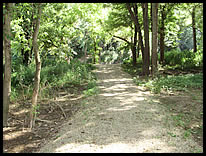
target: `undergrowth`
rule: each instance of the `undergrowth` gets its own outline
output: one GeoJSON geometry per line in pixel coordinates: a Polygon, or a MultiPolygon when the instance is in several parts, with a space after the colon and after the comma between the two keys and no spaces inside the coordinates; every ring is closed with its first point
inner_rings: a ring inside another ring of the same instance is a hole
{"type": "MultiPolygon", "coordinates": [[[[84,84],[89,87],[85,89],[91,89],[95,87],[96,83],[95,84],[96,77],[92,71],[95,67],[93,65],[89,64],[82,63],[78,60],[74,59],[69,64],[66,62],[60,62],[55,64],[48,64],[43,66],[41,70],[40,79],[40,88],[42,96],[49,96],[48,94],[50,89],[54,88],[65,87],[79,87],[84,84]]],[[[12,72],[12,75],[11,80],[12,84],[11,100],[15,100],[19,98],[20,96],[24,96],[27,98],[31,98],[33,90],[34,81],[35,69],[35,65],[36,64],[32,63],[30,65],[26,67],[27,66],[20,65],[20,67],[16,70],[12,72]]]]}
{"type": "Polygon", "coordinates": [[[142,70],[142,59],[140,56],[137,60],[137,62],[136,66],[132,66],[132,59],[124,61],[122,65],[123,70],[133,76],[133,78],[134,82],[138,85],[144,86],[150,90],[154,93],[159,93],[163,91],[169,92],[176,91],[187,91],[188,88],[203,88],[203,75],[202,73],[192,74],[189,72],[193,69],[202,69],[203,62],[202,57],[202,52],[199,51],[195,53],[192,51],[180,51],[176,49],[168,52],[165,52],[165,60],[164,64],[161,68],[165,69],[164,70],[183,71],[190,74],[178,75],[166,75],[166,76],[162,74],[157,72],[155,77],[140,77],[142,70]]]}
{"type": "Polygon", "coordinates": [[[160,76],[153,79],[152,78],[142,79],[142,80],[137,77],[134,77],[133,79],[136,84],[142,86],[144,86],[150,90],[154,93],[159,93],[162,91],[170,92],[173,91],[187,91],[188,88],[202,88],[203,86],[203,74],[201,73],[197,73],[199,74],[190,74],[174,76],[175,75],[160,76]]]}

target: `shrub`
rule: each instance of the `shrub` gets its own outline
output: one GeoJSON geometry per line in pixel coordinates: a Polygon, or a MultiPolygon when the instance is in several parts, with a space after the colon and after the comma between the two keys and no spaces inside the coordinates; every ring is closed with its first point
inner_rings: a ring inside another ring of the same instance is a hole
{"type": "MultiPolygon", "coordinates": [[[[76,85],[84,83],[88,83],[88,89],[93,88],[95,85],[95,81],[96,77],[95,76],[91,71],[95,67],[89,64],[81,63],[79,60],[73,59],[69,65],[66,61],[65,63],[58,62],[55,66],[51,65],[45,66],[41,69],[40,80],[40,85],[43,86],[50,86],[46,88],[49,89],[52,87],[57,87],[61,86],[61,87],[65,86],[69,86],[72,84],[76,85]]],[[[21,91],[22,90],[22,86],[21,85],[27,86],[28,87],[24,89],[30,91],[25,93],[30,96],[30,92],[32,92],[33,83],[34,81],[35,70],[35,65],[36,64],[32,63],[27,67],[21,64],[18,70],[12,73],[12,78],[11,76],[12,81],[12,85],[13,91],[11,95],[14,100],[16,96],[17,98],[17,93],[21,91]],[[29,86],[30,89],[28,89],[29,86]]],[[[42,94],[44,94],[43,91],[42,94]]]]}
{"type": "Polygon", "coordinates": [[[175,65],[185,69],[192,68],[202,65],[202,54],[203,53],[199,52],[194,53],[192,49],[190,52],[189,50],[181,51],[177,49],[173,50],[172,50],[168,52],[165,52],[165,64],[173,66],[175,66],[175,65]]]}
{"type": "MultiPolygon", "coordinates": [[[[155,79],[147,81],[147,82],[141,84],[145,86],[153,92],[156,93],[160,93],[162,89],[163,90],[170,91],[180,90],[178,91],[183,91],[187,89],[188,88],[202,88],[203,86],[203,74],[186,74],[188,75],[171,76],[155,78],[155,79]]],[[[138,84],[140,84],[139,82],[138,84]]]]}

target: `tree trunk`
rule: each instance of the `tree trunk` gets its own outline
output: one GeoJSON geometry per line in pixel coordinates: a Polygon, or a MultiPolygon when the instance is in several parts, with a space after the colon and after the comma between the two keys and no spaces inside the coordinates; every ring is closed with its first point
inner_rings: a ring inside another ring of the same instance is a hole
{"type": "Polygon", "coordinates": [[[148,16],[148,3],[143,3],[142,6],[143,11],[144,25],[144,29],[145,43],[144,54],[143,67],[142,71],[143,75],[149,75],[149,70],[150,60],[149,45],[149,31],[148,16]]]}
{"type": "Polygon", "coordinates": [[[137,29],[139,36],[139,43],[141,48],[142,54],[142,61],[144,58],[144,47],[142,37],[142,35],[138,19],[138,13],[137,4],[134,5],[134,14],[133,11],[132,12],[131,7],[129,3],[126,3],[126,6],[131,16],[131,20],[132,19],[134,23],[137,28],[137,29]]]}
{"type": "Polygon", "coordinates": [[[84,49],[84,62],[86,63],[87,50],[87,40],[86,38],[84,49]]]}
{"type": "Polygon", "coordinates": [[[165,10],[165,4],[161,9],[161,18],[160,33],[160,63],[163,64],[164,60],[164,50],[165,46],[164,42],[165,34],[165,29],[164,22],[166,18],[165,12],[164,8],[165,10]]]}
{"type": "Polygon", "coordinates": [[[37,105],[37,100],[39,89],[40,78],[41,64],[40,57],[38,49],[37,40],[39,30],[41,14],[41,4],[42,3],[38,4],[38,13],[36,21],[36,24],[33,35],[33,40],[32,45],[33,43],[33,48],[35,56],[36,70],[34,84],[34,86],[32,98],[32,104],[30,114],[30,128],[32,129],[35,125],[36,114],[37,112],[36,113],[37,105]]]}
{"type": "Polygon", "coordinates": [[[194,52],[197,52],[197,48],[196,37],[196,28],[195,24],[196,26],[195,19],[195,8],[194,6],[192,13],[192,20],[193,34],[193,40],[194,52]]]}
{"type": "Polygon", "coordinates": [[[95,57],[97,49],[96,46],[96,39],[94,39],[94,50],[93,59],[93,63],[96,64],[96,58],[95,57]]]}
{"type": "Polygon", "coordinates": [[[137,58],[139,58],[139,53],[140,45],[138,41],[137,50],[137,58]]]}
{"type": "Polygon", "coordinates": [[[11,46],[10,41],[11,33],[10,29],[11,13],[13,4],[11,3],[6,3],[5,6],[6,12],[4,16],[4,23],[3,27],[4,31],[4,45],[5,63],[4,72],[3,89],[3,127],[7,126],[7,122],[9,109],[10,100],[11,86],[11,46]]]}
{"type": "Polygon", "coordinates": [[[152,4],[151,2],[150,12],[150,16],[151,28],[151,33],[152,31],[152,4]]]}
{"type": "Polygon", "coordinates": [[[101,50],[99,50],[99,64],[101,64],[101,50]]]}
{"type": "Polygon", "coordinates": [[[157,44],[158,46],[157,38],[158,18],[158,3],[152,3],[152,62],[151,60],[152,64],[152,67],[151,72],[153,76],[154,74],[157,70],[157,44]]]}
{"type": "Polygon", "coordinates": [[[132,54],[132,58],[133,62],[132,62],[134,67],[135,65],[136,67],[136,47],[133,45],[135,44],[131,45],[132,54]]]}
{"type": "Polygon", "coordinates": [[[136,59],[137,57],[136,52],[137,46],[136,48],[137,44],[137,28],[135,25],[134,39],[132,47],[133,63],[133,66],[136,66],[136,59]]]}

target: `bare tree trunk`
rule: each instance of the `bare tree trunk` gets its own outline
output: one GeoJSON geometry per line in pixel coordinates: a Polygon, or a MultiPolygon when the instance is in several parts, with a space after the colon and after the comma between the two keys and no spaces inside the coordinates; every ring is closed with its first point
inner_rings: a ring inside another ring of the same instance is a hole
{"type": "Polygon", "coordinates": [[[196,26],[195,19],[195,8],[194,6],[192,13],[192,20],[193,34],[193,40],[194,52],[197,52],[197,48],[196,37],[196,28],[195,24],[196,26]]]}
{"type": "MultiPolygon", "coordinates": [[[[134,35],[133,48],[133,65],[135,66],[136,65],[137,53],[136,54],[137,48],[137,37],[138,29],[136,25],[134,24],[135,29],[133,30],[135,30],[134,35]]],[[[137,7],[135,7],[134,10],[135,15],[137,15],[138,11],[137,12],[137,7]]]]}
{"type": "Polygon", "coordinates": [[[32,104],[30,114],[30,129],[32,129],[35,125],[36,114],[37,104],[37,100],[39,89],[40,78],[41,64],[40,57],[38,49],[37,40],[39,30],[41,14],[41,3],[39,3],[38,6],[38,13],[36,21],[36,24],[33,35],[33,47],[35,55],[36,69],[34,85],[33,93],[32,98],[32,104]]]}
{"type": "Polygon", "coordinates": [[[142,35],[139,23],[138,17],[138,13],[137,4],[135,4],[133,8],[134,9],[134,13],[131,9],[131,7],[129,3],[126,3],[126,6],[131,16],[131,20],[132,19],[134,23],[137,28],[139,37],[139,43],[141,48],[142,54],[142,59],[144,59],[144,47],[142,37],[143,39],[142,35]]]}
{"type": "Polygon", "coordinates": [[[4,23],[3,27],[4,31],[4,47],[5,61],[3,86],[3,127],[7,126],[7,122],[9,109],[10,100],[11,86],[11,47],[10,40],[11,34],[10,30],[11,12],[13,4],[11,3],[7,3],[5,4],[6,12],[4,16],[4,23]]]}
{"type": "Polygon", "coordinates": [[[148,12],[148,3],[143,3],[142,6],[143,11],[144,27],[145,44],[144,53],[143,67],[142,71],[144,76],[145,75],[149,75],[149,71],[150,59],[149,44],[149,27],[148,12]]]}
{"type": "Polygon", "coordinates": [[[101,64],[101,50],[99,50],[99,64],[101,64]]]}
{"type": "Polygon", "coordinates": [[[135,66],[136,65],[136,61],[137,55],[136,56],[137,44],[137,27],[135,26],[134,38],[134,42],[132,47],[133,59],[133,65],[135,66]]]}
{"type": "Polygon", "coordinates": [[[87,51],[87,40],[86,38],[84,49],[84,61],[86,64],[87,51]]]}
{"type": "Polygon", "coordinates": [[[152,68],[151,70],[153,76],[154,74],[157,70],[157,48],[158,44],[157,39],[158,18],[158,3],[152,3],[152,62],[151,60],[152,64],[152,68]]]}
{"type": "Polygon", "coordinates": [[[139,58],[139,52],[140,46],[138,41],[137,50],[137,58],[139,58]]]}
{"type": "Polygon", "coordinates": [[[166,17],[165,12],[165,4],[164,6],[160,6],[161,8],[161,18],[160,33],[160,63],[163,63],[164,61],[164,52],[165,46],[164,42],[165,34],[165,29],[164,22],[166,17]]]}
{"type": "Polygon", "coordinates": [[[96,64],[96,58],[95,57],[97,49],[96,46],[96,39],[94,39],[94,50],[93,59],[93,63],[96,64]]]}

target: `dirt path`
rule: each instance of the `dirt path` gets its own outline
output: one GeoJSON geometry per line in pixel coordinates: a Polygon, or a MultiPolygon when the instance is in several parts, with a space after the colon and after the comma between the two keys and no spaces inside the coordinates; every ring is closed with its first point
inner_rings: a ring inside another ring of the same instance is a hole
{"type": "Polygon", "coordinates": [[[74,152],[131,152],[131,153],[138,152],[192,152],[197,148],[202,148],[191,138],[184,139],[183,134],[183,130],[177,129],[173,122],[169,120],[167,120],[169,115],[165,110],[167,108],[157,102],[159,101],[154,102],[153,94],[135,85],[132,81],[131,76],[121,70],[120,65],[116,64],[112,65],[97,65],[98,85],[100,89],[100,93],[96,96],[89,97],[82,103],[83,109],[77,113],[66,123],[62,127],[56,139],[49,142],[38,151],[47,153],[50,152],[56,153],[67,152],[65,153],[74,152]],[[175,133],[175,137],[171,135],[175,133]]]}

